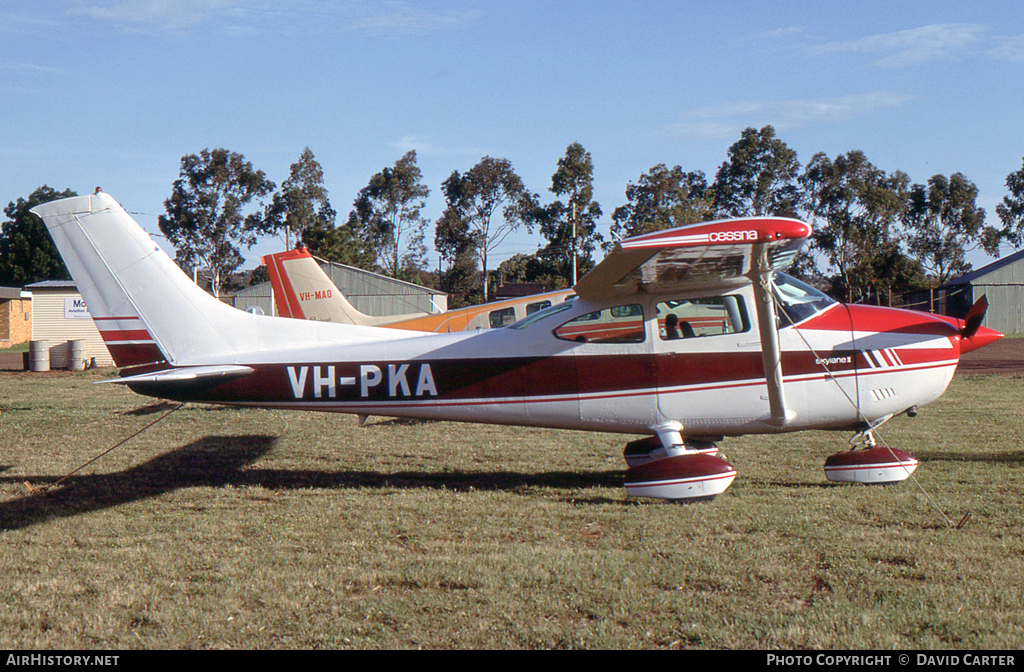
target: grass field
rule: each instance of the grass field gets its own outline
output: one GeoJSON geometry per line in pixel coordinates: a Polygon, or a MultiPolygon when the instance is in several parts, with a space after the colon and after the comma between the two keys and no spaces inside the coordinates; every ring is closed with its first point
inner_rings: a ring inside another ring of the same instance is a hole
{"type": "Polygon", "coordinates": [[[113,385],[93,385],[102,375],[94,374],[0,374],[0,648],[319,648],[323,647],[1004,649],[1024,647],[1024,441],[1024,379],[1004,376],[957,377],[946,395],[914,419],[898,418],[882,428],[881,437],[922,460],[914,482],[882,487],[829,485],[821,472],[825,457],[846,447],[847,435],[817,432],[726,440],[720,447],[740,473],[730,490],[712,502],[687,506],[628,498],[622,486],[624,435],[372,419],[363,427],[345,416],[187,406],[42,495],[38,491],[172,409],[113,385]],[[970,522],[958,531],[954,526],[970,511],[970,522]]]}

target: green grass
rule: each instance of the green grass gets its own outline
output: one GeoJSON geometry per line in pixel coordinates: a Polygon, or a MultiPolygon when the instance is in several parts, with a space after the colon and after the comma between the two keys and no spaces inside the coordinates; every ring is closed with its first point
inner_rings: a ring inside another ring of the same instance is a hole
{"type": "Polygon", "coordinates": [[[44,494],[37,491],[150,422],[167,408],[114,385],[93,385],[100,374],[0,374],[0,648],[447,648],[451,647],[1004,649],[1024,646],[1024,556],[1021,465],[1024,461],[1024,380],[1004,377],[957,378],[946,395],[913,419],[899,418],[881,428],[881,437],[922,460],[916,477],[935,505],[912,482],[883,487],[829,485],[821,471],[825,456],[846,448],[846,434],[817,432],[726,440],[720,447],[740,473],[730,490],[709,504],[681,505],[628,498],[622,488],[624,435],[372,419],[364,428],[345,416],[187,406],[44,494]],[[969,513],[971,522],[959,531],[946,523],[969,513]]]}

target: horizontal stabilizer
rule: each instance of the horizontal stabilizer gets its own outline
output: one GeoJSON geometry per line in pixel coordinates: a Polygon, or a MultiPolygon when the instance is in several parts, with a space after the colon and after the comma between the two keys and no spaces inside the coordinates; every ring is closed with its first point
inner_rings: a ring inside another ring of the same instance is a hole
{"type": "Polygon", "coordinates": [[[203,379],[228,379],[241,377],[253,373],[254,369],[246,366],[234,365],[220,365],[218,366],[201,366],[173,368],[165,370],[101,381],[100,383],[108,383],[129,385],[140,383],[158,384],[167,383],[175,383],[203,379]]]}

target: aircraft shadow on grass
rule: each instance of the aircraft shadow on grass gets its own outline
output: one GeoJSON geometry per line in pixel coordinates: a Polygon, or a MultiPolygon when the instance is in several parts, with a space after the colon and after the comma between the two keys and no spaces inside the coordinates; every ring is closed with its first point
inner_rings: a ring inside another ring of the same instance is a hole
{"type": "Polygon", "coordinates": [[[121,412],[120,415],[127,416],[145,416],[168,411],[175,409],[176,406],[181,406],[177,403],[164,401],[160,401],[154,403],[146,404],[133,409],[121,412]]]}
{"type": "Polygon", "coordinates": [[[21,476],[0,478],[0,483],[29,483],[37,493],[0,503],[0,530],[18,529],[54,519],[78,515],[152,497],[181,488],[196,486],[215,486],[227,484],[240,469],[268,452],[277,440],[271,436],[221,436],[204,438],[120,472],[71,476],[52,492],[38,492],[60,480],[59,476],[21,476]]]}
{"type": "Polygon", "coordinates": [[[918,456],[921,462],[937,461],[960,462],[979,462],[1017,464],[1024,462],[1024,450],[997,452],[992,451],[974,454],[951,451],[932,451],[922,450],[918,456]]]}
{"type": "MultiPolygon", "coordinates": [[[[57,488],[48,492],[39,491],[58,482],[59,476],[7,476],[0,478],[0,484],[21,484],[27,482],[38,492],[0,503],[0,530],[22,529],[54,519],[70,517],[150,498],[187,487],[258,486],[273,490],[378,488],[512,491],[526,487],[552,487],[578,490],[622,486],[623,471],[517,473],[508,471],[450,472],[419,472],[329,471],[245,468],[272,449],[278,437],[259,435],[207,437],[120,472],[70,476],[57,488]]],[[[588,501],[586,496],[572,498],[582,502],[588,501]]]]}

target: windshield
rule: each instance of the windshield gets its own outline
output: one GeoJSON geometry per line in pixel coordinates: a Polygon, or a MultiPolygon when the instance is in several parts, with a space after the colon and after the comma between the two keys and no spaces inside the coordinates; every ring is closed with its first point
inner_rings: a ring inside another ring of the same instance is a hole
{"type": "Polygon", "coordinates": [[[776,298],[779,304],[778,319],[780,328],[801,322],[832,305],[837,303],[821,291],[786,274],[776,272],[773,277],[773,284],[776,298]]]}

